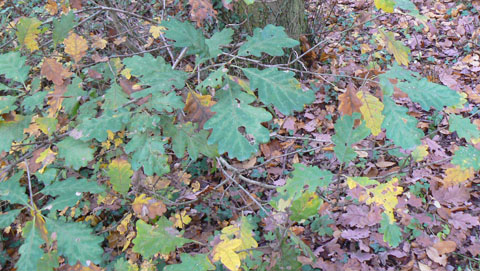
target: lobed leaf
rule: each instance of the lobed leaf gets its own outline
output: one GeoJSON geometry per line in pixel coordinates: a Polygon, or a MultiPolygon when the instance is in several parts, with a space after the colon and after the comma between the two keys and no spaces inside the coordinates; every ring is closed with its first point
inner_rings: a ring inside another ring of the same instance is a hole
{"type": "Polygon", "coordinates": [[[247,37],[247,40],[239,49],[238,55],[243,56],[253,55],[257,57],[261,57],[261,53],[266,53],[272,56],[283,56],[284,52],[283,49],[284,47],[291,48],[299,45],[299,42],[288,37],[284,30],[284,28],[280,26],[276,26],[269,24],[262,29],[258,28],[255,29],[252,36],[247,37]]]}
{"type": "Polygon", "coordinates": [[[357,155],[351,146],[353,144],[365,138],[370,134],[370,130],[365,125],[363,122],[357,127],[354,129],[354,121],[360,118],[360,113],[353,113],[353,116],[345,115],[335,123],[335,134],[332,138],[332,140],[335,144],[334,151],[337,158],[340,162],[344,163],[348,163],[357,157],[357,155]]]}

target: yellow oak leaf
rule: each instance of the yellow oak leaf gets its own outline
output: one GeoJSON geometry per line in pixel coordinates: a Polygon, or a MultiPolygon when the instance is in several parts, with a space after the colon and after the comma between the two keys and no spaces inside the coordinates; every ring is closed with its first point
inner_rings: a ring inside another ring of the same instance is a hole
{"type": "Polygon", "coordinates": [[[162,33],[163,35],[163,30],[166,30],[166,28],[162,26],[151,25],[150,29],[149,30],[149,34],[150,32],[155,39],[157,39],[162,33]]]}
{"type": "Polygon", "coordinates": [[[49,13],[49,14],[53,16],[54,15],[58,13],[58,7],[56,1],[52,0],[48,0],[46,6],[45,4],[45,8],[49,13]]]}
{"type": "Polygon", "coordinates": [[[381,112],[383,111],[384,106],[379,99],[372,95],[368,93],[364,94],[361,90],[355,95],[361,100],[362,104],[359,109],[366,123],[366,125],[371,131],[374,136],[377,136],[381,131],[381,127],[384,117],[381,112]]]}
{"type": "Polygon", "coordinates": [[[71,56],[75,61],[75,62],[79,62],[83,56],[85,56],[86,52],[88,49],[87,41],[82,37],[76,34],[77,33],[71,33],[69,37],[64,40],[65,50],[65,52],[71,56]]]}
{"type": "Polygon", "coordinates": [[[171,217],[174,221],[174,226],[181,229],[186,225],[188,225],[191,221],[192,220],[190,216],[186,214],[186,210],[181,211],[183,212],[177,213],[173,216],[175,217],[171,217]]]}
{"type": "Polygon", "coordinates": [[[123,159],[113,159],[109,165],[107,174],[110,178],[110,182],[112,185],[114,190],[117,192],[125,195],[128,191],[130,187],[131,183],[131,176],[133,175],[133,171],[130,164],[127,160],[123,159]]]}
{"type": "Polygon", "coordinates": [[[42,22],[35,18],[30,18],[22,17],[16,26],[17,28],[16,34],[19,42],[27,48],[32,52],[39,49],[38,43],[37,43],[36,39],[39,33],[40,33],[40,29],[38,29],[42,22]]]}
{"type": "MultiPolygon", "coordinates": [[[[254,233],[252,227],[248,221],[246,217],[242,217],[241,220],[233,225],[228,226],[222,229],[222,234],[220,235],[220,239],[226,241],[224,240],[229,240],[232,235],[237,239],[241,240],[241,244],[237,250],[246,250],[258,247],[258,243],[256,241],[253,237],[254,233]]],[[[247,252],[239,252],[240,259],[246,258],[248,254],[247,252]]]]}
{"type": "Polygon", "coordinates": [[[428,154],[428,146],[426,145],[422,145],[418,146],[413,150],[411,154],[412,154],[413,159],[417,162],[419,162],[423,160],[428,154]]]}
{"type": "Polygon", "coordinates": [[[462,183],[465,181],[474,177],[474,172],[473,168],[470,168],[464,169],[457,165],[457,166],[450,168],[449,168],[445,171],[446,175],[443,181],[446,186],[450,186],[462,183]]]}
{"type": "Polygon", "coordinates": [[[401,41],[396,41],[393,32],[385,32],[381,30],[380,31],[386,43],[387,47],[387,51],[392,54],[393,54],[395,59],[398,64],[408,66],[409,62],[408,56],[410,52],[410,49],[404,45],[401,41]]]}
{"type": "Polygon", "coordinates": [[[124,235],[128,230],[128,225],[130,222],[132,215],[132,213],[130,213],[124,218],[123,218],[119,225],[116,227],[117,231],[122,235],[124,235]]]}
{"type": "Polygon", "coordinates": [[[374,0],[375,7],[378,9],[381,9],[388,13],[392,13],[394,11],[395,1],[393,0],[374,0]]]}
{"type": "Polygon", "coordinates": [[[43,173],[46,167],[55,161],[55,156],[58,154],[49,148],[43,151],[35,161],[37,163],[38,163],[42,164],[42,168],[40,169],[39,170],[40,173],[43,173]]]}
{"type": "Polygon", "coordinates": [[[236,271],[239,270],[241,263],[240,256],[234,251],[238,250],[242,243],[242,241],[238,239],[231,240],[225,240],[217,244],[213,249],[213,261],[215,262],[219,260],[229,269],[232,271],[236,271]]]}

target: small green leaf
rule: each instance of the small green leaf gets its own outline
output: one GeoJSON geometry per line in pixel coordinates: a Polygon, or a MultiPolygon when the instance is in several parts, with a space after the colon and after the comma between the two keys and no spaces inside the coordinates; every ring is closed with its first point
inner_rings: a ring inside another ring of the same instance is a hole
{"type": "Polygon", "coordinates": [[[20,44],[25,46],[27,48],[32,52],[35,50],[40,49],[36,40],[37,36],[41,31],[37,28],[43,23],[35,18],[21,17],[16,26],[17,31],[16,32],[17,38],[20,44]]]}
{"type": "Polygon", "coordinates": [[[59,255],[66,257],[69,265],[75,265],[79,261],[84,266],[88,266],[92,262],[95,264],[101,264],[103,251],[100,245],[103,241],[103,237],[92,234],[92,229],[80,222],[68,222],[68,223],[58,220],[46,218],[48,232],[51,234],[56,232],[58,251],[59,255]]]}
{"type": "Polygon", "coordinates": [[[67,36],[69,32],[73,29],[75,22],[75,15],[73,11],[71,11],[67,14],[63,14],[60,19],[54,19],[53,21],[53,25],[54,27],[52,35],[52,39],[54,42],[54,46],[55,46],[63,41],[67,36]]]}
{"type": "Polygon", "coordinates": [[[164,155],[164,146],[165,142],[155,136],[151,136],[145,133],[143,134],[136,134],[125,147],[125,150],[127,154],[133,153],[131,160],[131,163],[133,170],[137,170],[143,166],[144,173],[149,176],[153,175],[155,173],[160,176],[170,171],[168,163],[168,159],[166,155],[164,155]]]}
{"type": "Polygon", "coordinates": [[[209,135],[209,132],[205,130],[196,131],[196,125],[191,123],[186,123],[174,125],[169,123],[164,126],[164,135],[172,138],[172,148],[178,158],[183,158],[186,148],[190,158],[194,161],[197,160],[200,153],[208,157],[212,158],[217,156],[217,149],[216,145],[207,145],[207,139],[209,135]]]}
{"type": "Polygon", "coordinates": [[[289,72],[279,71],[275,68],[271,68],[260,70],[252,68],[241,69],[250,80],[250,85],[251,89],[258,89],[259,98],[266,105],[272,104],[280,110],[281,114],[290,115],[295,111],[299,111],[303,110],[305,104],[311,104],[315,99],[315,95],[312,90],[304,91],[302,89],[299,82],[294,77],[293,72],[289,72]]]}
{"type": "Polygon", "coordinates": [[[197,63],[202,63],[207,60],[216,57],[222,53],[221,49],[220,51],[220,46],[230,44],[232,40],[232,36],[234,32],[231,28],[224,28],[221,32],[217,32],[209,39],[205,40],[205,42],[208,48],[208,57],[199,58],[197,63]]]}
{"type": "Polygon", "coordinates": [[[449,118],[449,130],[452,132],[456,132],[457,134],[460,138],[465,138],[469,143],[471,139],[475,139],[480,138],[480,131],[475,124],[472,124],[469,119],[463,117],[458,115],[452,114],[451,114],[449,118]]]}
{"type": "MultiPolygon", "coordinates": [[[[209,50],[202,32],[194,27],[191,23],[187,22],[182,22],[175,19],[170,19],[172,20],[162,22],[162,26],[169,28],[165,32],[165,36],[170,39],[175,40],[174,46],[182,48],[184,47],[188,47],[187,55],[199,55],[203,57],[209,53],[209,50]]],[[[214,41],[211,41],[212,45],[214,44],[214,41]]]]}
{"type": "Polygon", "coordinates": [[[4,74],[7,79],[11,79],[17,82],[23,83],[27,78],[30,70],[30,66],[25,65],[26,60],[26,56],[21,56],[20,52],[11,52],[4,54],[0,55],[0,74],[4,74]]]}
{"type": "Polygon", "coordinates": [[[380,228],[377,230],[381,233],[383,233],[383,240],[393,247],[397,247],[400,243],[402,240],[402,233],[400,228],[393,222],[391,224],[391,222],[387,214],[383,213],[382,212],[382,217],[381,224],[380,228]]]}
{"type": "Polygon", "coordinates": [[[139,253],[146,258],[150,258],[157,253],[168,254],[173,251],[178,247],[180,247],[187,243],[191,242],[191,240],[182,237],[178,237],[180,233],[177,233],[175,228],[172,227],[173,223],[164,217],[163,216],[157,221],[156,226],[152,226],[141,220],[137,220],[136,224],[137,236],[132,242],[134,245],[133,252],[139,253]]]}
{"type": "Polygon", "coordinates": [[[21,186],[19,181],[24,174],[24,171],[19,171],[14,175],[6,181],[0,183],[0,200],[8,201],[12,204],[19,204],[28,205],[29,200],[27,195],[25,193],[25,188],[21,186]]]}
{"type": "Polygon", "coordinates": [[[114,269],[116,271],[137,271],[139,270],[137,266],[131,264],[123,258],[117,258],[119,259],[115,262],[114,269]]]}
{"type": "Polygon", "coordinates": [[[131,95],[134,98],[140,98],[156,92],[166,92],[171,90],[172,86],[178,89],[185,87],[185,82],[188,76],[184,71],[172,70],[171,65],[166,63],[164,59],[161,57],[154,58],[152,55],[147,53],[143,57],[135,56],[123,59],[123,63],[131,70],[131,74],[139,78],[141,84],[150,86],[149,88],[136,92],[131,95]]]}
{"type": "MultiPolygon", "coordinates": [[[[5,213],[0,214],[0,229],[2,229],[11,225],[14,221],[16,217],[20,214],[21,210],[22,209],[14,209],[16,210],[11,210],[5,213]]],[[[2,198],[1,193],[3,192],[0,192],[0,198],[2,198]]],[[[3,189],[1,187],[0,185],[0,189],[3,189]]]]}
{"type": "Polygon", "coordinates": [[[354,129],[354,124],[355,120],[360,118],[360,114],[355,112],[352,116],[346,115],[344,116],[335,123],[335,134],[332,138],[332,140],[335,144],[334,151],[337,158],[340,162],[344,163],[348,163],[357,157],[356,153],[351,146],[353,144],[367,137],[370,133],[370,129],[366,127],[364,122],[361,123],[361,125],[354,129]]]}
{"type": "Polygon", "coordinates": [[[456,150],[452,159],[452,164],[458,165],[459,166],[463,169],[473,168],[476,171],[480,170],[480,150],[479,150],[474,147],[470,145],[469,145],[465,147],[461,147],[457,150],[456,150]]]}
{"type": "Polygon", "coordinates": [[[326,170],[322,170],[315,166],[307,166],[299,163],[293,165],[295,170],[292,172],[292,176],[288,178],[285,185],[277,188],[277,192],[281,194],[286,194],[290,198],[294,200],[298,199],[305,191],[310,192],[315,192],[318,187],[325,188],[331,183],[333,176],[331,172],[326,170]]]}
{"type": "Polygon", "coordinates": [[[95,151],[91,148],[88,143],[83,142],[79,140],[76,140],[69,136],[64,139],[56,144],[58,148],[58,158],[65,158],[65,165],[71,167],[76,170],[81,168],[87,166],[89,161],[93,160],[93,155],[95,151]]]}
{"type": "Polygon", "coordinates": [[[45,134],[49,136],[53,134],[56,130],[56,127],[58,123],[58,121],[56,118],[46,117],[40,117],[36,119],[35,120],[35,121],[38,125],[40,130],[45,134]]]}
{"type": "Polygon", "coordinates": [[[299,198],[293,201],[290,209],[292,213],[290,220],[298,222],[304,219],[307,219],[312,216],[316,214],[320,206],[323,202],[323,200],[319,199],[318,195],[314,192],[304,192],[299,198]]]}
{"type": "Polygon", "coordinates": [[[23,244],[19,248],[20,257],[15,265],[18,271],[28,271],[37,270],[37,266],[40,259],[44,254],[43,250],[40,247],[44,242],[32,221],[28,221],[23,230],[23,234],[22,234],[25,239],[23,244]]]}
{"type": "Polygon", "coordinates": [[[223,78],[226,74],[224,66],[223,66],[213,72],[210,73],[208,77],[199,84],[197,85],[197,89],[204,90],[206,90],[208,86],[209,87],[215,88],[219,87],[223,85],[223,78]]]}
{"type": "Polygon", "coordinates": [[[299,42],[288,37],[284,30],[284,28],[280,26],[276,26],[269,24],[264,29],[256,28],[252,36],[247,37],[247,41],[241,46],[238,55],[243,56],[253,55],[257,57],[261,57],[261,53],[266,53],[272,56],[283,56],[284,54],[283,47],[291,48],[297,46],[299,42]]]}
{"type": "Polygon", "coordinates": [[[205,254],[198,254],[194,256],[184,253],[183,252],[180,256],[182,263],[178,264],[170,265],[167,266],[162,270],[167,271],[179,271],[190,270],[201,271],[216,270],[216,268],[210,261],[207,255],[205,254]]]}
{"type": "Polygon", "coordinates": [[[231,81],[229,89],[222,89],[217,92],[215,97],[220,100],[210,109],[217,113],[204,124],[204,130],[213,129],[208,141],[209,145],[217,142],[219,153],[228,152],[229,158],[236,158],[243,161],[247,159],[258,150],[258,144],[268,142],[270,138],[269,131],[261,123],[271,120],[272,116],[264,109],[248,105],[256,99],[254,97],[241,91],[239,86],[231,81]],[[254,142],[250,143],[244,135],[239,131],[240,127],[245,128],[245,133],[253,137],[254,142]]]}
{"type": "Polygon", "coordinates": [[[13,141],[21,141],[25,135],[23,130],[30,126],[31,116],[16,115],[14,121],[0,121],[0,152],[3,151],[9,152],[10,148],[13,141]]]}
{"type": "Polygon", "coordinates": [[[385,106],[383,112],[382,112],[385,118],[382,124],[382,128],[386,129],[386,137],[391,140],[397,145],[405,149],[412,149],[421,144],[421,139],[424,135],[423,131],[416,127],[418,121],[413,117],[407,114],[408,109],[397,105],[390,97],[384,96],[384,104],[385,106]]]}
{"type": "Polygon", "coordinates": [[[113,189],[119,193],[125,195],[128,191],[130,187],[131,181],[131,176],[134,174],[128,161],[121,159],[115,159],[109,164],[108,169],[107,175],[110,177],[110,181],[113,186],[113,189]]]}

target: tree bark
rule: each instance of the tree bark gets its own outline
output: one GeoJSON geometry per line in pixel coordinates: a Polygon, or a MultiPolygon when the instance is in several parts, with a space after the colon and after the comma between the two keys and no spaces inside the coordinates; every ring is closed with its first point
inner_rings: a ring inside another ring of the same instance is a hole
{"type": "Polygon", "coordinates": [[[307,29],[307,23],[305,15],[304,0],[256,0],[254,4],[246,5],[243,0],[239,0],[235,6],[235,12],[241,16],[242,20],[246,20],[245,27],[251,34],[256,27],[262,28],[268,24],[272,24],[278,26],[283,26],[287,34],[294,39],[299,40],[300,35],[305,34],[307,29]]]}

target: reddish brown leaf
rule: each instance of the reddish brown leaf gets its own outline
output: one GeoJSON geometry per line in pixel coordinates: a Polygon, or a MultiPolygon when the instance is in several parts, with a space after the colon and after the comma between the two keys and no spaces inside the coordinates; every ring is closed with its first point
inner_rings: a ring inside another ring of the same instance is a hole
{"type": "Polygon", "coordinates": [[[200,129],[202,129],[204,124],[214,113],[209,109],[216,103],[211,100],[211,95],[202,95],[190,92],[187,97],[186,101],[186,105],[184,109],[186,115],[186,119],[191,122],[198,123],[200,129]]]}
{"type": "Polygon", "coordinates": [[[65,79],[66,79],[72,75],[72,73],[67,70],[63,68],[62,64],[58,63],[55,59],[45,58],[41,68],[41,75],[45,76],[48,80],[52,81],[55,85],[62,85],[65,79]]]}
{"type": "Polygon", "coordinates": [[[55,85],[55,89],[47,95],[48,100],[47,103],[50,107],[48,110],[50,118],[51,117],[55,117],[56,113],[61,109],[61,105],[64,99],[63,95],[67,90],[67,88],[68,82],[64,82],[64,84],[59,85],[55,85]]]}
{"type": "Polygon", "coordinates": [[[192,21],[196,22],[198,27],[204,26],[203,25],[203,21],[209,17],[217,18],[216,17],[217,11],[214,10],[212,4],[210,0],[189,0],[189,4],[191,5],[190,17],[192,21]]]}
{"type": "Polygon", "coordinates": [[[455,242],[453,241],[447,240],[449,241],[441,241],[437,243],[436,243],[432,246],[437,250],[439,254],[443,254],[450,253],[454,251],[455,251],[457,246],[455,242]]]}
{"type": "Polygon", "coordinates": [[[352,115],[354,111],[355,112],[359,112],[360,114],[360,107],[362,106],[362,102],[356,95],[356,91],[355,87],[351,84],[348,84],[346,92],[338,96],[339,102],[340,100],[339,111],[344,115],[352,115]]]}

